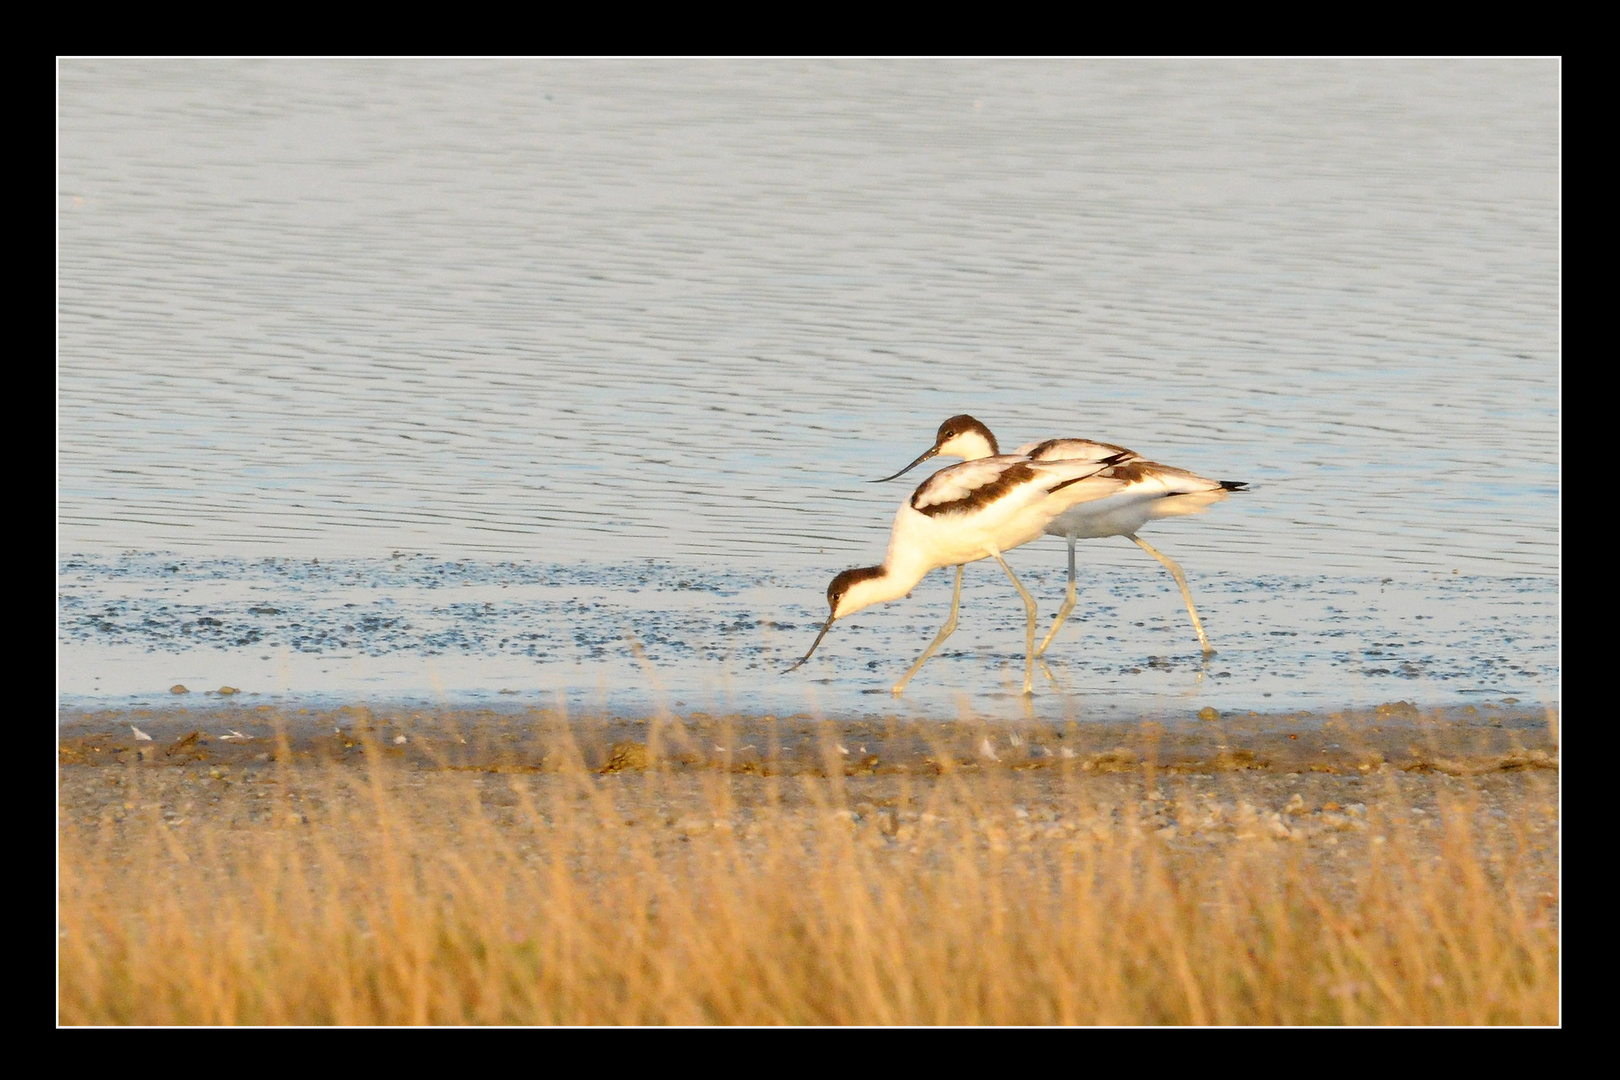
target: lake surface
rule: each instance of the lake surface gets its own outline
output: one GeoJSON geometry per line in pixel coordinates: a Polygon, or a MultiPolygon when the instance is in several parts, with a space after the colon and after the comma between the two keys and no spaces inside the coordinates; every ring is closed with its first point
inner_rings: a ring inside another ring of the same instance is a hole
{"type": "MultiPolygon", "coordinates": [[[[895,706],[886,691],[945,619],[949,572],[835,627],[808,665],[783,677],[820,629],[832,574],[881,560],[896,505],[922,476],[869,485],[917,456],[945,416],[971,411],[1011,445],[1058,434],[1104,439],[1204,475],[1253,484],[1204,516],[1149,525],[1143,536],[1184,566],[1217,655],[1204,664],[1173,581],[1122,538],[1082,544],[1081,603],[1052,650],[1031,708],[1064,715],[1519,701],[1560,701],[1560,66],[1555,62],[63,62],[58,64],[58,691],[64,706],[176,701],[169,686],[242,689],[242,700],[437,700],[701,709],[944,712],[1021,710],[1023,606],[993,563],[968,567],[961,627],[895,706]]],[[[1048,537],[1008,556],[1050,620],[1065,587],[1064,545],[1048,537]]]]}

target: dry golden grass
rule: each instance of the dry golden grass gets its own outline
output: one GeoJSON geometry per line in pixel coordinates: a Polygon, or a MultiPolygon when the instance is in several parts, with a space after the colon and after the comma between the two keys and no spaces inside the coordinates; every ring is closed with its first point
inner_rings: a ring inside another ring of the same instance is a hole
{"type": "MultiPolygon", "coordinates": [[[[1553,1024],[1559,1021],[1557,908],[1543,901],[1547,865],[1532,858],[1522,831],[1482,842],[1477,801],[1467,783],[1442,791],[1435,825],[1420,831],[1397,806],[1374,806],[1338,851],[1239,831],[1219,843],[1189,844],[1161,824],[1208,812],[1207,801],[1164,795],[1164,813],[1151,823],[1100,798],[1097,775],[1000,769],[890,778],[882,799],[863,798],[839,765],[819,775],[741,775],[720,769],[641,769],[600,776],[576,761],[542,773],[410,769],[401,765],[276,764],[234,786],[212,813],[175,818],[173,781],[139,765],[103,769],[135,810],[118,824],[65,823],[60,836],[59,1022],[68,1024],[1553,1024]]],[[[1172,780],[1140,773],[1114,778],[1142,795],[1172,780]]]]}

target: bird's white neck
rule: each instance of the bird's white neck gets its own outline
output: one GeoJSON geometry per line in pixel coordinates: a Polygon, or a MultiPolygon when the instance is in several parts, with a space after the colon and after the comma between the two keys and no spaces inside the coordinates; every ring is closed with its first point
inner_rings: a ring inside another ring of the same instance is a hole
{"type": "Polygon", "coordinates": [[[843,618],[873,605],[897,599],[909,594],[933,566],[914,559],[896,558],[893,551],[882,566],[872,568],[876,573],[853,583],[846,589],[838,604],[835,618],[843,618]]]}

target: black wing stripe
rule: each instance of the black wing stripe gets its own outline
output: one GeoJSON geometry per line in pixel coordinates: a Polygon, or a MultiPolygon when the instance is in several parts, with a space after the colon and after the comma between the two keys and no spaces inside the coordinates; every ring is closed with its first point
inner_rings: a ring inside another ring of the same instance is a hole
{"type": "Polygon", "coordinates": [[[1036,473],[1028,465],[1017,463],[1006,468],[995,480],[970,491],[955,500],[927,505],[919,505],[922,491],[915,492],[911,501],[912,508],[929,517],[973,511],[994,503],[1009,491],[1036,478],[1036,473]]]}

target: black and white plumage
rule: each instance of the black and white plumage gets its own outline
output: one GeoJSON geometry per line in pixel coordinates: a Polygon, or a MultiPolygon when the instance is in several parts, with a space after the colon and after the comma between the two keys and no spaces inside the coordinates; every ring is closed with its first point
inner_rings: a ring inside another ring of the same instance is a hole
{"type": "MultiPolygon", "coordinates": [[[[1120,482],[1117,490],[1107,495],[1075,504],[1053,517],[1044,528],[1045,533],[1066,538],[1069,546],[1069,579],[1066,599],[1035,655],[1044,653],[1076,603],[1075,541],[1114,536],[1125,536],[1163,564],[1177,582],[1205,656],[1213,654],[1180,565],[1138,537],[1136,532],[1150,521],[1201,512],[1247,485],[1241,482],[1210,480],[1193,473],[1148,461],[1133,451],[1117,445],[1082,439],[1058,438],[1022,445],[1015,454],[1039,463],[1060,461],[1106,466],[1100,475],[1120,482]]],[[[967,414],[950,417],[938,429],[934,446],[889,480],[935,456],[964,458],[966,462],[1001,459],[997,440],[987,426],[967,414]]]]}
{"type": "Polygon", "coordinates": [[[991,557],[1000,563],[1024,599],[1028,618],[1024,693],[1031,693],[1036,617],[1035,603],[1002,558],[1003,552],[1042,536],[1052,520],[1075,506],[1119,494],[1123,482],[1103,475],[1111,462],[1038,461],[1023,455],[994,455],[945,468],[921,483],[897,511],[885,560],[878,566],[847,570],[836,576],[828,588],[830,616],[807,653],[790,671],[807,661],[834,622],[875,604],[903,597],[931,570],[948,566],[958,567],[950,616],[938,636],[892,689],[898,695],[927,658],[955,628],[963,564],[991,557]]]}

